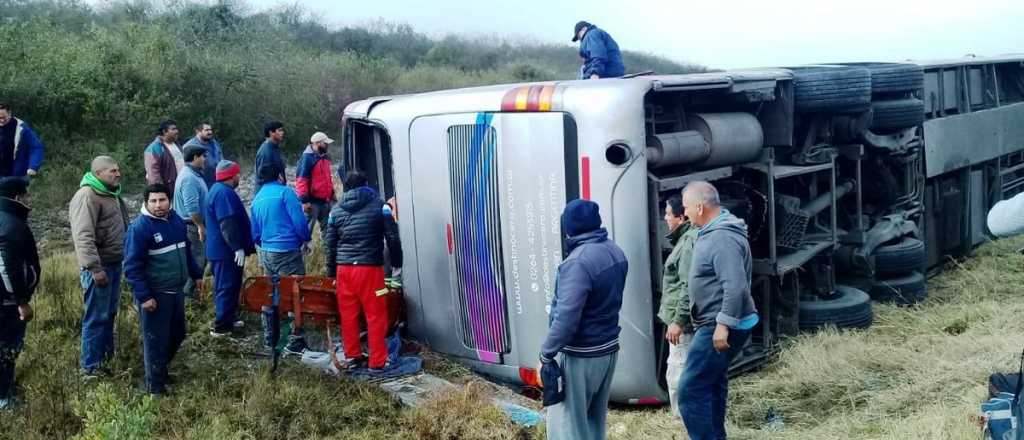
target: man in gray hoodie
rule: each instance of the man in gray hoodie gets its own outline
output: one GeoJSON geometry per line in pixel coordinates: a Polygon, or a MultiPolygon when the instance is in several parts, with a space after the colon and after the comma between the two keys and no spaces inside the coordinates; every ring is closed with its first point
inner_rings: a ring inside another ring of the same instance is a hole
{"type": "Polygon", "coordinates": [[[699,230],[693,252],[689,279],[691,319],[696,330],[687,355],[686,369],[679,383],[677,394],[682,417],[689,436],[693,440],[714,440],[727,438],[724,426],[727,399],[728,369],[734,357],[742,350],[759,318],[750,291],[752,260],[745,223],[720,206],[717,190],[707,182],[696,181],[687,185],[683,192],[683,208],[686,216],[699,230]]]}

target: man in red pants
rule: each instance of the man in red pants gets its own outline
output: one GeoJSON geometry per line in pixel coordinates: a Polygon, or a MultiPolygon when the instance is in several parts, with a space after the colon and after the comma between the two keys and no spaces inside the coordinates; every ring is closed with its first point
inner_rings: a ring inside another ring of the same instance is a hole
{"type": "Polygon", "coordinates": [[[388,323],[384,266],[384,249],[385,241],[389,252],[391,266],[396,269],[402,267],[402,253],[397,227],[384,202],[375,190],[367,185],[367,178],[359,171],[353,171],[344,176],[343,181],[345,191],[341,200],[331,211],[325,236],[326,275],[332,278],[337,277],[337,295],[345,357],[349,359],[344,367],[352,369],[368,366],[371,374],[382,372],[388,368],[386,338],[388,323]],[[364,314],[367,322],[369,355],[368,364],[360,343],[360,314],[364,314]]]}

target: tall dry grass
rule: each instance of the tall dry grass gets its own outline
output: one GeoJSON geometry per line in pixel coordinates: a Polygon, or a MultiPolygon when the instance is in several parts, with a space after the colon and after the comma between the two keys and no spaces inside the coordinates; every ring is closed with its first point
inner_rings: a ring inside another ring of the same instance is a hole
{"type": "MultiPolygon", "coordinates": [[[[464,381],[462,392],[441,394],[420,409],[403,409],[376,386],[322,375],[287,361],[274,377],[269,375],[254,335],[245,344],[213,339],[206,334],[213,310],[208,301],[188,306],[190,335],[171,369],[178,381],[170,398],[151,400],[141,392],[142,365],[137,316],[125,292],[117,322],[116,355],[112,362],[113,377],[91,382],[82,381],[77,372],[81,295],[74,258],[65,252],[45,259],[42,284],[34,301],[37,317],[29,326],[26,349],[18,365],[19,392],[28,402],[22,409],[0,415],[0,438],[39,439],[88,438],[253,439],[309,438],[375,439],[395,437],[441,439],[543,438],[543,428],[523,429],[510,424],[488,401],[486,390],[476,382],[464,381]]],[[[973,439],[981,434],[968,420],[986,394],[986,378],[991,372],[1013,370],[1024,336],[1024,302],[1020,290],[1024,283],[1024,257],[1016,252],[1024,239],[986,243],[972,258],[930,281],[930,299],[917,308],[876,305],[876,325],[865,331],[827,331],[787,340],[781,354],[763,370],[732,381],[728,425],[733,439],[973,439]],[[768,413],[778,414],[783,426],[766,424],[768,413]]],[[[609,418],[609,439],[685,439],[681,423],[665,409],[613,408],[609,418]]],[[[442,375],[466,378],[468,372],[431,353],[427,365],[442,375]]],[[[322,258],[318,251],[307,262],[309,273],[319,273],[322,258]]],[[[248,316],[249,334],[256,334],[256,317],[248,316]]],[[[249,262],[248,273],[258,272],[254,261],[249,262]]]]}

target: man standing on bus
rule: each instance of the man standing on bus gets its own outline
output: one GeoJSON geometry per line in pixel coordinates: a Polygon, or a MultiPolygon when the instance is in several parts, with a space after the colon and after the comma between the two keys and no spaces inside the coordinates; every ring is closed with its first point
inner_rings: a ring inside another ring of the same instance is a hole
{"type": "Polygon", "coordinates": [[[727,438],[724,424],[727,404],[728,370],[733,359],[749,339],[750,331],[759,319],[750,291],[752,260],[745,223],[721,207],[717,190],[708,182],[696,181],[688,184],[683,192],[684,215],[698,228],[698,237],[693,251],[689,280],[691,318],[696,331],[687,354],[686,368],[679,382],[677,393],[683,421],[691,440],[713,440],[727,438]]]}
{"type": "Polygon", "coordinates": [[[598,205],[591,201],[576,199],[567,204],[561,216],[562,229],[566,235],[564,248],[570,253],[559,266],[549,320],[549,331],[540,353],[540,369],[546,392],[558,388],[558,380],[552,380],[547,371],[559,369],[555,357],[561,352],[561,372],[565,398],[548,409],[547,434],[548,439],[605,439],[605,423],[611,383],[618,354],[619,318],[628,265],[624,252],[609,238],[606,229],[602,228],[598,205]]]}
{"type": "Polygon", "coordinates": [[[594,25],[583,20],[575,24],[573,42],[580,41],[579,54],[584,61],[580,71],[581,79],[592,79],[620,77],[626,74],[620,51],[616,42],[608,33],[594,25]]]}
{"type": "Polygon", "coordinates": [[[694,245],[697,239],[698,231],[683,215],[683,203],[681,197],[677,195],[670,198],[666,203],[664,219],[670,232],[667,237],[673,248],[664,265],[661,288],[662,292],[658,314],[659,319],[667,326],[665,337],[669,344],[669,353],[667,361],[666,377],[672,413],[679,417],[679,408],[675,393],[686,362],[686,352],[692,340],[692,328],[690,324],[688,280],[694,245]]]}

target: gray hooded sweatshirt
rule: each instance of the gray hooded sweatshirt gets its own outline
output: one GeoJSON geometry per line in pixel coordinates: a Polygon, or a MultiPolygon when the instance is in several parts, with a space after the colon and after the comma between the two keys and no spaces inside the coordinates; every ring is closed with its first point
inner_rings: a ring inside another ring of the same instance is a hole
{"type": "Polygon", "coordinates": [[[748,240],[746,226],[743,220],[733,215],[723,208],[721,214],[699,230],[697,240],[693,251],[691,267],[689,274],[690,302],[690,312],[695,328],[718,323],[734,328],[742,328],[748,323],[757,321],[756,309],[750,292],[752,264],[752,258],[748,240]]]}

